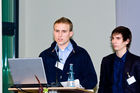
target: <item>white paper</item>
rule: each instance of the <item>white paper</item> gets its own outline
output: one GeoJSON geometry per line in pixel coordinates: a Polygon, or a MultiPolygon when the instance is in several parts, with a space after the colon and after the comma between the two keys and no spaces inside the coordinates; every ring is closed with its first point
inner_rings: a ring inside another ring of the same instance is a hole
{"type": "MultiPolygon", "coordinates": [[[[79,79],[75,79],[77,80],[74,80],[75,87],[82,88],[83,88],[80,84],[79,79]]],[[[66,82],[61,82],[62,86],[64,87],[68,87],[67,84],[68,86],[68,81],[64,81],[66,82]]]]}

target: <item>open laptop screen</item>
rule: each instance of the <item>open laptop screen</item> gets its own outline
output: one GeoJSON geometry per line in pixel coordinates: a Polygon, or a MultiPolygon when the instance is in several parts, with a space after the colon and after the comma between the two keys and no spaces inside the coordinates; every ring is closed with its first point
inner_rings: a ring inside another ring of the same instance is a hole
{"type": "Polygon", "coordinates": [[[14,85],[18,84],[17,85],[23,84],[25,85],[38,84],[38,82],[36,78],[35,79],[35,75],[37,76],[40,81],[41,84],[46,84],[47,82],[44,68],[42,60],[42,58],[17,58],[11,59],[12,58],[8,59],[10,70],[12,78],[14,85]]]}

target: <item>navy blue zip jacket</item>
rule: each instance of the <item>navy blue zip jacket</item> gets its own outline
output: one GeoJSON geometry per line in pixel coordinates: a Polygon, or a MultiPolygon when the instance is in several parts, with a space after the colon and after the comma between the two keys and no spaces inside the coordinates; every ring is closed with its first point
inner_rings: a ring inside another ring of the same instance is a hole
{"type": "Polygon", "coordinates": [[[73,50],[72,51],[68,57],[65,63],[63,70],[61,70],[55,67],[56,61],[58,61],[59,60],[57,54],[55,50],[56,42],[54,41],[51,46],[51,47],[43,51],[39,56],[40,57],[42,57],[44,65],[46,75],[47,79],[47,82],[50,83],[55,82],[56,80],[56,75],[57,73],[57,77],[59,82],[66,81],[67,81],[68,77],[69,68],[69,64],[73,64],[74,77],[75,79],[79,79],[80,83],[82,86],[83,87],[87,89],[92,89],[96,86],[97,82],[97,77],[94,67],[92,63],[92,61],[89,55],[86,50],[78,46],[77,45],[74,41],[74,40],[71,39],[70,42],[71,42],[73,46],[73,50]]]}

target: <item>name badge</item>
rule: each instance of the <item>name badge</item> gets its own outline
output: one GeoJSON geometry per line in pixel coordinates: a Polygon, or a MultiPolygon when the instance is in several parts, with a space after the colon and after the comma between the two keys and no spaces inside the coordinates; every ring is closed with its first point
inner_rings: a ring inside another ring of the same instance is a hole
{"type": "Polygon", "coordinates": [[[56,62],[55,67],[59,68],[59,69],[63,70],[64,64],[63,64],[60,62],[56,62]]]}
{"type": "Polygon", "coordinates": [[[136,82],[136,80],[134,76],[132,76],[128,78],[127,81],[129,85],[130,85],[136,82]]]}

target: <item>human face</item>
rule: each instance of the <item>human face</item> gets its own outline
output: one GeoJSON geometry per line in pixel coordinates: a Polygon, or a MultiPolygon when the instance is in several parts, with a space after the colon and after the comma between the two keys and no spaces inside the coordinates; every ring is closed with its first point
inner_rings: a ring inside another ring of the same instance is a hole
{"type": "Polygon", "coordinates": [[[127,49],[127,45],[129,42],[129,40],[123,41],[123,39],[122,34],[116,33],[115,32],[112,36],[111,41],[113,49],[117,52],[121,51],[119,52],[124,51],[128,50],[127,49]]]}
{"type": "Polygon", "coordinates": [[[67,46],[69,42],[71,37],[72,37],[73,33],[74,32],[70,31],[70,27],[69,24],[61,23],[56,23],[54,26],[54,34],[53,32],[54,36],[54,39],[57,43],[59,47],[67,47],[67,46]]]}

